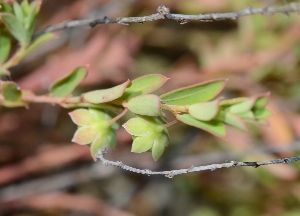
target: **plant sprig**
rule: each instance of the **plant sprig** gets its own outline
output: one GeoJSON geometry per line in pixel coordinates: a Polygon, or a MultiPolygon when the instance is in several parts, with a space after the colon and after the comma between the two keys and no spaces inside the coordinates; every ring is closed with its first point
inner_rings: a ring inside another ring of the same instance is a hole
{"type": "Polygon", "coordinates": [[[133,138],[132,148],[132,152],[138,153],[151,151],[154,160],[158,160],[163,153],[169,142],[169,134],[168,127],[176,122],[181,122],[201,129],[223,139],[226,138],[226,131],[225,124],[247,132],[246,122],[265,124],[265,118],[271,113],[266,107],[267,100],[269,93],[262,94],[251,97],[236,98],[227,100],[220,98],[215,99],[218,94],[223,90],[227,80],[225,79],[217,79],[204,82],[171,91],[159,96],[151,93],[162,86],[169,78],[159,74],[152,74],[143,76],[133,80],[129,80],[119,85],[106,89],[101,89],[85,92],[78,96],[72,96],[72,92],[87,75],[87,67],[79,67],[74,69],[71,73],[53,83],[49,89],[49,94],[43,95],[37,95],[27,90],[21,90],[16,83],[9,81],[2,81],[1,85],[0,104],[7,107],[27,106],[31,103],[42,103],[57,104],[65,108],[71,108],[76,110],[70,112],[71,119],[79,127],[75,133],[72,141],[82,145],[90,145],[92,157],[94,158],[99,149],[105,147],[115,147],[115,131],[118,127],[117,121],[129,111],[137,116],[130,119],[122,125],[133,138]],[[165,112],[171,112],[178,121],[168,122],[165,117],[165,112]]]}

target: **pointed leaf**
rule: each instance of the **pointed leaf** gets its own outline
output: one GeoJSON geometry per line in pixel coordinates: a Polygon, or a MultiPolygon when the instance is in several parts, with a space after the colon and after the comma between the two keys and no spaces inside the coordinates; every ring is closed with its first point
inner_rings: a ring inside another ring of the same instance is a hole
{"type": "Polygon", "coordinates": [[[75,110],[69,113],[69,114],[72,120],[76,125],[83,126],[91,125],[94,119],[94,116],[86,109],[77,109],[75,110]]]}
{"type": "Polygon", "coordinates": [[[189,114],[195,118],[199,120],[205,121],[209,121],[213,119],[218,113],[219,109],[219,100],[213,100],[215,101],[205,102],[199,103],[191,105],[189,108],[189,114]]]}
{"type": "Polygon", "coordinates": [[[72,142],[74,142],[81,145],[85,145],[90,143],[95,139],[96,133],[95,129],[93,127],[89,126],[85,126],[83,127],[79,127],[76,131],[73,137],[72,142]]]}
{"type": "Polygon", "coordinates": [[[153,145],[152,150],[152,156],[155,161],[157,161],[162,155],[164,151],[166,145],[165,144],[163,141],[163,140],[156,138],[153,145]]]}
{"type": "Polygon", "coordinates": [[[1,2],[0,3],[0,12],[5,12],[13,14],[11,13],[13,13],[13,9],[12,8],[9,4],[3,2],[3,1],[1,2]]]}
{"type": "Polygon", "coordinates": [[[102,131],[97,134],[95,139],[94,140],[91,145],[90,151],[93,158],[96,162],[96,155],[101,148],[109,146],[112,147],[114,147],[116,143],[115,133],[113,131],[109,130],[105,131],[102,131]]]}
{"type": "Polygon", "coordinates": [[[251,111],[250,111],[243,113],[239,114],[239,118],[240,117],[244,119],[256,120],[255,119],[255,117],[253,112],[251,111]]]}
{"type": "Polygon", "coordinates": [[[220,102],[220,106],[226,107],[231,106],[235,104],[241,103],[249,99],[250,98],[244,97],[237,97],[239,98],[235,98],[226,100],[221,100],[220,102]]]}
{"type": "Polygon", "coordinates": [[[28,2],[28,0],[23,0],[21,4],[21,7],[25,16],[28,16],[30,12],[30,6],[28,2]]]}
{"type": "Polygon", "coordinates": [[[192,117],[192,116],[188,114],[184,114],[182,115],[176,115],[176,118],[186,124],[202,129],[219,137],[223,137],[223,139],[226,135],[226,131],[224,126],[221,122],[215,121],[207,121],[209,122],[200,121],[192,117]]]}
{"type": "Polygon", "coordinates": [[[137,114],[151,116],[160,116],[161,114],[160,102],[160,98],[156,95],[150,94],[145,94],[147,95],[142,95],[135,97],[131,99],[126,103],[123,105],[126,107],[132,112],[137,114]]]}
{"type": "Polygon", "coordinates": [[[7,13],[0,13],[1,20],[2,20],[8,30],[19,42],[23,44],[27,44],[29,38],[28,37],[27,33],[20,20],[17,19],[14,15],[7,13]]]}
{"type": "Polygon", "coordinates": [[[26,50],[24,56],[25,56],[41,45],[55,38],[55,34],[51,33],[47,33],[45,34],[44,34],[36,38],[33,42],[26,50]]]}
{"type": "Polygon", "coordinates": [[[10,52],[11,47],[11,43],[9,34],[8,33],[4,28],[0,28],[0,65],[5,62],[10,52]]]}
{"type": "Polygon", "coordinates": [[[256,100],[255,98],[251,98],[249,99],[248,99],[243,102],[236,104],[233,105],[228,108],[228,111],[232,113],[239,114],[247,112],[251,110],[254,105],[254,104],[256,100]]]}
{"type": "Polygon", "coordinates": [[[129,85],[130,81],[128,80],[122,84],[119,85],[108,89],[99,90],[91,91],[87,93],[83,94],[83,96],[84,100],[88,102],[97,104],[100,103],[105,103],[116,99],[122,96],[127,86],[129,85]]]}
{"type": "Polygon", "coordinates": [[[71,94],[77,85],[86,77],[87,73],[87,68],[85,67],[78,67],[71,72],[71,73],[59,80],[58,79],[55,83],[54,82],[50,88],[50,94],[56,97],[65,97],[71,94]]]}
{"type": "Polygon", "coordinates": [[[212,99],[213,98],[218,94],[221,92],[224,87],[227,80],[225,79],[216,79],[218,80],[214,80],[194,85],[178,89],[167,93],[160,96],[161,100],[166,104],[171,105],[190,105],[201,102],[205,102],[212,99]]]}
{"type": "Polygon", "coordinates": [[[149,123],[144,120],[145,119],[139,118],[130,118],[126,123],[122,125],[128,133],[134,136],[143,136],[147,134],[149,129],[148,130],[149,123]]]}
{"type": "Polygon", "coordinates": [[[234,114],[227,112],[221,111],[219,115],[218,114],[218,119],[222,121],[224,123],[236,128],[244,131],[248,131],[248,130],[245,123],[243,122],[241,118],[234,114]]]}
{"type": "Polygon", "coordinates": [[[262,109],[257,109],[253,110],[253,112],[255,116],[256,119],[261,119],[265,118],[271,114],[270,110],[264,108],[262,109]]]}
{"type": "Polygon", "coordinates": [[[136,138],[135,138],[132,144],[132,147],[131,152],[138,153],[140,153],[148,151],[153,145],[155,137],[151,136],[140,136],[136,138]]]}
{"type": "Polygon", "coordinates": [[[15,2],[14,1],[13,6],[14,13],[18,20],[22,22],[23,24],[24,16],[21,6],[20,7],[19,3],[15,2]]]}
{"type": "Polygon", "coordinates": [[[136,97],[136,96],[150,93],[161,87],[169,78],[159,74],[148,74],[150,75],[146,75],[133,80],[129,86],[126,89],[122,97],[121,97],[117,100],[128,100],[131,98],[136,97]]]}
{"type": "Polygon", "coordinates": [[[1,84],[2,94],[5,99],[5,100],[13,102],[19,101],[21,97],[21,93],[22,94],[20,89],[17,85],[16,83],[9,81],[2,81],[1,84]]]}
{"type": "Polygon", "coordinates": [[[253,108],[256,109],[265,107],[267,103],[268,98],[270,94],[269,92],[266,93],[261,95],[256,98],[256,101],[253,108]]]}

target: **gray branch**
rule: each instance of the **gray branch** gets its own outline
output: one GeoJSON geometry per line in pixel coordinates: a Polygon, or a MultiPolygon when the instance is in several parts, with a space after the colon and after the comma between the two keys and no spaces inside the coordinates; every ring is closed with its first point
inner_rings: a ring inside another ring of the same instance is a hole
{"type": "Polygon", "coordinates": [[[94,27],[97,25],[102,24],[115,23],[127,25],[130,23],[140,23],[149,22],[157,20],[166,19],[174,20],[182,24],[187,23],[191,21],[216,21],[220,20],[229,19],[235,20],[240,17],[254,14],[269,15],[277,13],[282,13],[289,16],[289,13],[300,13],[300,5],[296,3],[291,3],[285,5],[281,7],[277,7],[255,8],[249,7],[243,10],[238,11],[234,12],[216,13],[207,13],[195,15],[175,14],[170,13],[170,9],[163,5],[157,7],[157,13],[148,16],[134,17],[130,17],[110,18],[105,16],[101,18],[91,19],[76,20],[65,22],[45,28],[34,33],[34,38],[40,35],[48,32],[52,32],[69,28],[84,26],[88,26],[94,27]]]}
{"type": "Polygon", "coordinates": [[[165,177],[172,178],[177,175],[189,173],[194,172],[204,171],[208,170],[213,171],[217,169],[235,167],[248,166],[256,168],[263,165],[280,164],[286,164],[300,160],[300,156],[293,157],[280,159],[271,160],[267,161],[243,162],[233,161],[226,163],[215,164],[200,166],[192,166],[186,169],[182,169],[165,171],[152,171],[148,169],[140,169],[129,166],[120,161],[111,161],[104,158],[104,154],[107,153],[107,148],[104,148],[99,150],[96,156],[96,158],[100,160],[103,164],[107,166],[108,165],[115,166],[125,170],[141,174],[144,174],[149,176],[152,175],[164,175],[165,177]]]}

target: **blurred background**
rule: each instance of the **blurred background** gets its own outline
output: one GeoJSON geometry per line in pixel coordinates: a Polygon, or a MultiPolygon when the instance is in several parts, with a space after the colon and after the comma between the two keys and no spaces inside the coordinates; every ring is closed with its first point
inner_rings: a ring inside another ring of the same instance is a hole
{"type": "MultiPolygon", "coordinates": [[[[256,161],[295,156],[300,152],[300,16],[295,14],[276,14],[271,16],[254,15],[232,20],[208,22],[192,22],[182,25],[174,21],[166,20],[126,25],[115,24],[99,25],[94,28],[80,27],[57,32],[57,39],[49,42],[32,53],[19,65],[11,70],[11,79],[16,82],[24,89],[28,89],[40,94],[45,94],[53,81],[67,74],[78,66],[89,64],[89,74],[76,91],[81,92],[115,86],[129,79],[152,73],[160,73],[171,79],[155,93],[160,94],[181,87],[216,78],[229,78],[222,96],[228,98],[246,96],[271,91],[271,96],[268,105],[273,114],[268,118],[269,126],[250,126],[250,133],[245,133],[228,127],[228,141],[221,140],[205,132],[179,123],[170,128],[171,142],[161,159],[154,163],[150,153],[134,154],[130,152],[132,138],[121,128],[117,133],[117,147],[106,155],[108,159],[121,161],[133,167],[156,170],[166,170],[233,161],[256,161]]],[[[68,111],[52,105],[32,104],[28,109],[22,108],[8,109],[0,106],[0,215],[51,215],[158,216],[245,216],[260,215],[293,216],[300,215],[300,163],[266,166],[255,169],[251,167],[241,167],[181,175],[170,179],[163,176],[144,176],[128,172],[114,167],[104,166],[99,162],[93,162],[88,148],[70,142],[76,127],[70,120],[68,111]]],[[[257,7],[280,6],[292,2],[287,0],[172,0],[122,0],[44,0],[36,26],[37,30],[68,20],[104,17],[142,16],[156,13],[156,6],[163,4],[171,9],[171,13],[192,14],[243,10],[249,6],[257,7]]],[[[131,116],[126,116],[120,122],[124,122],[131,116]]]]}

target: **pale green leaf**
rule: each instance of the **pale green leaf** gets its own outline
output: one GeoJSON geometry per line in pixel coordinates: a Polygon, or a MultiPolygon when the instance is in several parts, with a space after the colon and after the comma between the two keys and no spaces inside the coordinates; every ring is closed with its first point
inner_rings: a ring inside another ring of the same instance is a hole
{"type": "Polygon", "coordinates": [[[123,95],[117,100],[128,100],[131,98],[136,97],[136,96],[150,93],[161,87],[169,78],[159,74],[148,74],[150,75],[146,75],[133,80],[131,83],[126,89],[123,95]]]}
{"type": "Polygon", "coordinates": [[[219,100],[213,100],[215,101],[205,102],[199,103],[191,105],[189,108],[189,114],[195,118],[199,120],[205,121],[209,121],[213,119],[218,113],[219,109],[219,100]]]}
{"type": "Polygon", "coordinates": [[[13,7],[14,13],[18,20],[22,22],[23,24],[24,22],[24,15],[21,7],[18,2],[14,2],[13,5],[13,7]]]}
{"type": "Polygon", "coordinates": [[[77,109],[71,112],[69,112],[69,114],[72,120],[76,125],[80,126],[84,126],[91,125],[93,123],[94,117],[90,111],[86,109],[84,109],[80,108],[82,109],[77,109]]]}
{"type": "Polygon", "coordinates": [[[189,125],[202,129],[219,137],[224,138],[226,135],[226,130],[224,126],[221,122],[217,121],[209,121],[203,122],[205,121],[200,121],[192,117],[191,115],[187,114],[183,114],[181,115],[176,115],[176,118],[180,121],[188,125],[189,125]]]}
{"type": "Polygon", "coordinates": [[[218,80],[213,80],[206,82],[186,87],[178,89],[175,90],[162,95],[160,97],[163,103],[170,105],[190,105],[201,102],[205,102],[210,100],[212,99],[222,91],[224,87],[227,80],[225,79],[216,79],[218,80]]]}
{"type": "Polygon", "coordinates": [[[105,103],[116,99],[122,96],[127,86],[129,85],[130,81],[128,80],[122,84],[119,85],[108,89],[98,90],[91,91],[84,94],[83,95],[84,100],[88,102],[97,104],[100,103],[105,103]]]}
{"type": "Polygon", "coordinates": [[[155,161],[157,161],[162,155],[164,151],[166,145],[165,144],[163,140],[158,138],[157,137],[154,141],[152,148],[152,156],[155,161]]]}
{"type": "Polygon", "coordinates": [[[65,97],[71,94],[77,85],[86,77],[87,73],[87,68],[85,67],[79,67],[75,69],[71,72],[71,73],[61,79],[57,80],[55,83],[54,82],[50,88],[50,94],[56,97],[65,97]]]}
{"type": "Polygon", "coordinates": [[[143,136],[147,134],[149,129],[149,123],[143,119],[141,118],[130,118],[126,123],[122,125],[128,133],[134,136],[143,136]]]}
{"type": "Polygon", "coordinates": [[[251,110],[254,105],[254,104],[256,100],[255,98],[250,98],[248,99],[243,102],[235,104],[229,107],[227,110],[232,113],[239,114],[247,112],[251,110]]]}
{"type": "Polygon", "coordinates": [[[147,95],[142,95],[132,98],[126,103],[123,105],[126,107],[132,112],[137,114],[151,116],[160,116],[161,114],[160,102],[160,98],[156,95],[150,94],[145,94],[147,95]]]}
{"type": "Polygon", "coordinates": [[[15,102],[20,100],[22,94],[20,89],[17,85],[17,84],[11,81],[3,81],[2,80],[1,85],[2,94],[5,99],[6,100],[11,102],[15,102]]]}
{"type": "Polygon", "coordinates": [[[155,137],[147,135],[148,136],[140,136],[134,139],[133,144],[132,142],[132,147],[131,151],[135,153],[140,153],[148,151],[153,145],[155,138],[155,137]]]}
{"type": "Polygon", "coordinates": [[[86,126],[82,127],[79,127],[76,131],[73,137],[72,142],[74,142],[81,145],[85,145],[90,143],[94,140],[96,136],[96,132],[94,127],[90,126],[86,126]]]}

